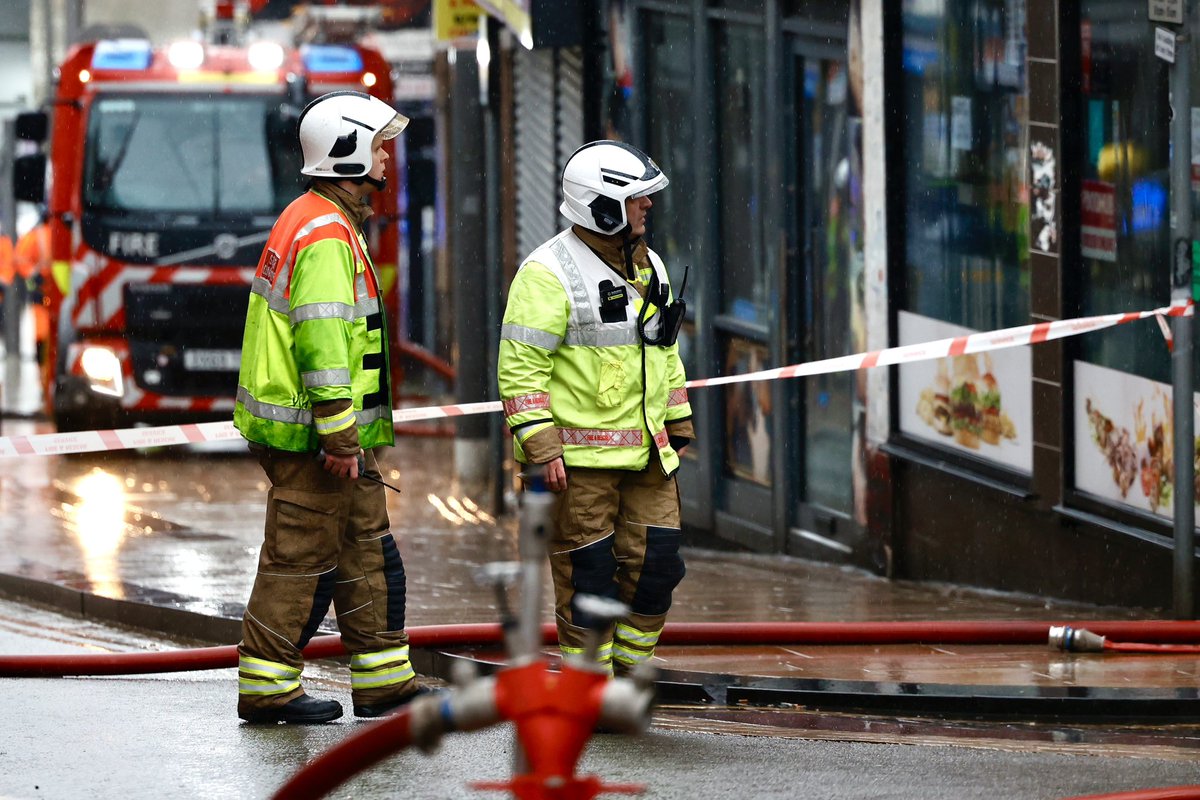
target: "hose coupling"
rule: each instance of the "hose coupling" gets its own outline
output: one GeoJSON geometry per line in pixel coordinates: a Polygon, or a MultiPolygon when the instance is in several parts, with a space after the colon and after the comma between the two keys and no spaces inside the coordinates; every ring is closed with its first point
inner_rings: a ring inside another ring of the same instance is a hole
{"type": "Polygon", "coordinates": [[[1105,648],[1105,637],[1082,628],[1078,629],[1065,625],[1063,626],[1051,626],[1049,630],[1048,643],[1051,648],[1068,652],[1103,652],[1105,648]]]}

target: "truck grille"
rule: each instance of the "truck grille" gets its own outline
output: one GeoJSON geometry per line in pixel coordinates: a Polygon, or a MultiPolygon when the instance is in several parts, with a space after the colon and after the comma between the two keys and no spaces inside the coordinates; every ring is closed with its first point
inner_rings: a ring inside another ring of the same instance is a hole
{"type": "Polygon", "coordinates": [[[135,381],[144,390],[168,396],[233,397],[236,392],[238,359],[242,340],[249,290],[246,285],[127,284],[124,289],[126,327],[135,381]]]}

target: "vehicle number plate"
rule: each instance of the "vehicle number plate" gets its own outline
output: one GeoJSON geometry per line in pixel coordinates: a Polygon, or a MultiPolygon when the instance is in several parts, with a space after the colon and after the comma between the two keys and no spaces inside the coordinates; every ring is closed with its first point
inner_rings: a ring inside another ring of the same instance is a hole
{"type": "Polygon", "coordinates": [[[186,349],[183,353],[184,368],[190,371],[237,371],[240,366],[240,350],[192,349],[186,349]]]}

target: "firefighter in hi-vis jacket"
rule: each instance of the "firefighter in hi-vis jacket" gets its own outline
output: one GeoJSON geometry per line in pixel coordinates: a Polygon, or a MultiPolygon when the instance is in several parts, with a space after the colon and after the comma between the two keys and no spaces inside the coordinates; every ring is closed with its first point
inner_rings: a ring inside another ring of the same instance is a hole
{"type": "Polygon", "coordinates": [[[556,618],[560,649],[568,659],[584,653],[587,630],[599,625],[572,601],[579,593],[619,599],[631,609],[601,636],[600,661],[620,675],[653,656],[675,588],[686,572],[680,553],[680,506],[675,478],[681,449],[695,437],[676,338],[685,313],[682,301],[673,296],[662,260],[643,240],[650,195],[668,185],[668,179],[648,156],[624,143],[605,140],[583,145],[564,166],[562,213],[574,224],[535,250],[522,263],[511,286],[499,344],[498,387],[519,463],[545,464],[546,486],[559,494],[550,557],[556,597],[556,618]]]}
{"type": "Polygon", "coordinates": [[[287,207],[273,227],[253,280],[246,324],[234,420],[270,479],[265,537],[252,593],[244,616],[239,664],[239,717],[251,723],[319,723],[342,716],[339,702],[308,697],[301,686],[302,652],[333,602],[350,661],[354,715],[372,718],[393,711],[419,693],[404,628],[406,582],[402,560],[389,529],[383,485],[358,479],[361,473],[379,478],[373,448],[394,444],[386,327],[378,281],[361,228],[370,211],[366,196],[386,183],[384,142],[398,135],[409,121],[383,101],[358,92],[332,92],[311,102],[298,120],[304,174],[312,178],[310,189],[287,207]]]}

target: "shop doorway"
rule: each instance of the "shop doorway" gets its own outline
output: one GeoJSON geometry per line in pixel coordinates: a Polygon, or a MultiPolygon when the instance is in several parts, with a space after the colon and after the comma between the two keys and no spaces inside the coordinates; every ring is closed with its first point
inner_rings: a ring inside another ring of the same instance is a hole
{"type": "MultiPolygon", "coordinates": [[[[791,232],[788,260],[794,326],[788,337],[789,356],[797,361],[813,361],[864,351],[862,158],[861,147],[861,86],[847,44],[849,24],[841,28],[842,38],[816,42],[795,36],[790,59],[790,87],[794,113],[790,116],[791,232]]],[[[860,461],[863,375],[843,372],[800,379],[793,388],[800,410],[792,451],[797,475],[794,510],[795,522],[788,535],[788,552],[829,560],[848,560],[859,533],[855,498],[862,495],[860,461]]]]}

